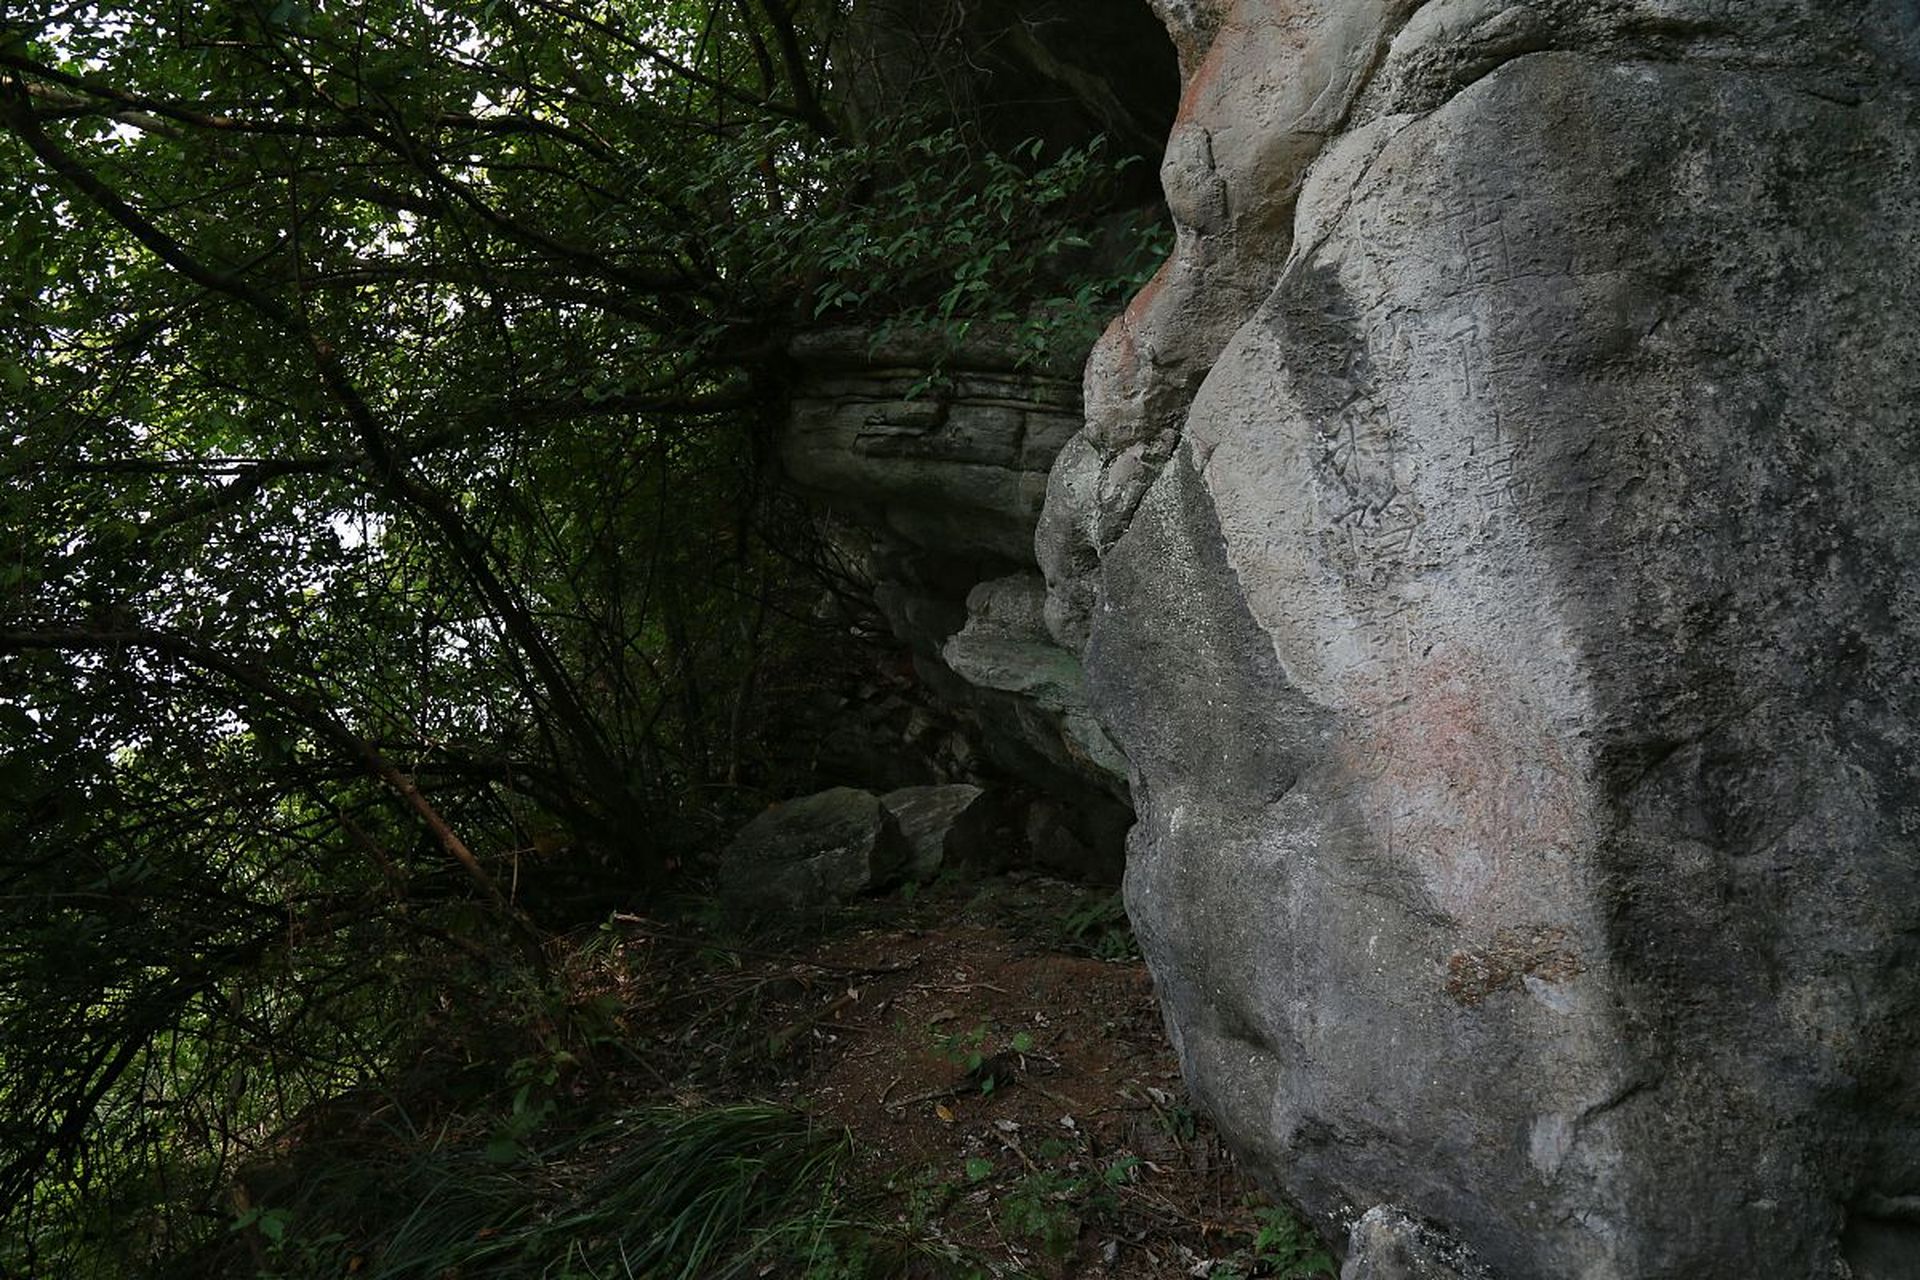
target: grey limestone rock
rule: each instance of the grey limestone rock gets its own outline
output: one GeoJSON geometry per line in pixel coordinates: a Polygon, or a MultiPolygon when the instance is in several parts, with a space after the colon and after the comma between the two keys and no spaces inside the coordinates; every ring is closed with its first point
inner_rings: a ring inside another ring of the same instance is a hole
{"type": "Polygon", "coordinates": [[[1920,9],[1904,0],[1297,1],[1218,5],[1162,170],[1181,236],[1173,260],[1100,343],[1087,367],[1088,424],[1056,464],[1038,536],[1052,634],[1082,650],[1092,706],[1130,762],[1138,824],[1130,838],[1127,898],[1191,1087],[1248,1156],[1334,1231],[1357,1206],[1389,1204],[1446,1230],[1506,1278],[1920,1276],[1920,501],[1920,9]]]}
{"type": "Polygon", "coordinates": [[[915,546],[950,557],[974,555],[1017,565],[1031,561],[1032,539],[1053,457],[1081,424],[1078,387],[1060,371],[1017,367],[1019,353],[1005,341],[983,338],[944,356],[929,344],[900,343],[875,350],[865,331],[837,330],[808,335],[794,344],[793,358],[804,372],[778,445],[783,468],[800,486],[868,511],[868,522],[915,546]],[[938,360],[945,360],[942,386],[927,385],[938,360]]]}
{"type": "Polygon", "coordinates": [[[967,783],[903,788],[885,794],[881,801],[897,823],[908,847],[907,876],[925,882],[944,868],[977,859],[989,829],[982,800],[986,792],[967,783]]]}
{"type": "Polygon", "coordinates": [[[910,849],[891,810],[870,792],[842,786],[778,805],[755,817],[738,832],[721,855],[717,882],[722,899],[735,910],[771,915],[804,916],[895,883],[907,869],[910,849]]]}
{"type": "Polygon", "coordinates": [[[1091,784],[1120,791],[1126,772],[1126,761],[1090,712],[1084,671],[1077,656],[1055,643],[1042,620],[1046,589],[1039,575],[1020,574],[978,584],[968,596],[968,623],[944,644],[940,654],[949,668],[974,687],[1015,695],[1043,713],[1024,721],[1028,742],[1036,751],[1085,776],[1091,784]]]}
{"type": "Polygon", "coordinates": [[[1349,1236],[1347,1256],[1339,1280],[1490,1280],[1489,1274],[1464,1248],[1394,1207],[1385,1205],[1372,1208],[1355,1224],[1349,1236]]]}

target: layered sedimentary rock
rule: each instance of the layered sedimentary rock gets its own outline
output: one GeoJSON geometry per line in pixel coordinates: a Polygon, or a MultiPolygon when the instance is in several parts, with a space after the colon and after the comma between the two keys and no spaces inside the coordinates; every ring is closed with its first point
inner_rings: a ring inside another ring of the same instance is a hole
{"type": "Polygon", "coordinates": [[[1059,829],[1028,843],[1033,861],[1056,870],[1107,879],[1118,878],[1124,834],[1130,822],[1123,760],[1089,711],[1079,656],[1054,641],[1043,621],[1045,586],[1033,558],[1033,538],[1053,458],[1082,424],[1077,368],[1025,364],[1011,340],[982,335],[952,351],[924,338],[876,345],[864,330],[815,333],[795,344],[793,355],[801,374],[778,446],[784,472],[839,522],[838,548],[851,578],[868,592],[897,638],[909,647],[920,682],[979,748],[982,781],[994,773],[1054,799],[1059,829]]]}
{"type": "Polygon", "coordinates": [[[1032,563],[1032,539],[1053,459],[1082,423],[1079,387],[1072,368],[1020,366],[1019,351],[1010,340],[981,339],[948,352],[935,339],[905,339],[877,345],[865,330],[845,329],[811,334],[797,341],[791,354],[801,376],[779,447],[783,468],[801,487],[833,496],[863,524],[923,553],[957,563],[1012,566],[1032,563]]]}
{"type": "Polygon", "coordinates": [[[1920,450],[1920,110],[1920,9],[1904,0],[1429,0],[1161,0],[1189,77],[1161,176],[1181,233],[1175,258],[1102,340],[1086,370],[1087,423],[1055,464],[1039,535],[1049,630],[1084,655],[1095,709],[1130,760],[1135,808],[1126,893],[1192,1088],[1259,1166],[1331,1226],[1383,1204],[1439,1227],[1501,1277],[1920,1276],[1920,450]]]}

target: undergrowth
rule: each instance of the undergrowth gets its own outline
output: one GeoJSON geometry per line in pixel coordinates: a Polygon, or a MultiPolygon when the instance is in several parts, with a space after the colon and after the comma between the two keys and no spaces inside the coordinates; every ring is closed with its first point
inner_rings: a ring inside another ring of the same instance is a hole
{"type": "Polygon", "coordinates": [[[1139,952],[1127,915],[1122,895],[1116,891],[1108,893],[1088,893],[1058,923],[1056,942],[1063,950],[1074,951],[1109,960],[1129,960],[1138,958],[1139,952]]]}
{"type": "Polygon", "coordinates": [[[837,1194],[851,1141],[792,1110],[762,1104],[621,1111],[561,1137],[504,1153],[495,1141],[474,1141],[308,1154],[278,1197],[252,1206],[239,1216],[225,1253],[228,1266],[270,1280],[347,1275],[393,1280],[486,1276],[506,1280],[641,1276],[669,1280],[779,1274],[820,1278],[882,1275],[906,1246],[887,1230],[848,1211],[837,1194]]]}
{"type": "MultiPolygon", "coordinates": [[[[982,970],[978,924],[959,925],[951,938],[875,929],[887,910],[952,920],[952,902],[875,904],[839,923],[849,950],[785,953],[766,935],[747,943],[696,918],[617,917],[554,945],[541,972],[493,968],[448,988],[438,1012],[412,1028],[419,1043],[387,1078],[307,1109],[287,1128],[248,1136],[195,1209],[211,1240],[164,1250],[123,1231],[117,1254],[139,1262],[48,1274],[261,1280],[532,1280],[728,1280],[960,1280],[1077,1275],[1097,1257],[1117,1275],[1176,1274],[1212,1256],[1213,1275],[1315,1280],[1332,1270],[1310,1227],[1291,1215],[1233,1196],[1206,1144],[1195,1116],[1170,1093],[1131,1074],[1099,1095],[1065,1043],[1071,1018],[1051,1000],[1055,1022],[1011,1016],[1030,998],[1009,975],[1032,961],[1009,950],[982,970]],[[836,1042],[881,1051],[870,1082],[882,1101],[837,1110],[809,1054],[832,1055],[836,1042]],[[879,1074],[909,1071],[921,1057],[936,1061],[931,1094],[899,1090],[889,1117],[879,1074]],[[791,1108],[752,1100],[773,1096],[800,1100],[791,1108]]],[[[1116,894],[1006,885],[1006,926],[1019,938],[1056,937],[1053,951],[1099,956],[1131,943],[1116,894]]],[[[1109,1036],[1134,997],[1109,994],[1101,1008],[1109,1036]]],[[[1077,958],[1056,973],[1089,973],[1077,958]]]]}

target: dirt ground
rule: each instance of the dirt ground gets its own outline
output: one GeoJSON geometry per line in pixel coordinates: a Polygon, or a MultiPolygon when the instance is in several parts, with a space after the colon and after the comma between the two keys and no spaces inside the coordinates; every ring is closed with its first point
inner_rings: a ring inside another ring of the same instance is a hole
{"type": "Polygon", "coordinates": [[[1018,877],[941,888],[866,905],[809,938],[762,938],[718,944],[636,917],[620,917],[624,1001],[646,1073],[684,1104],[753,1098],[790,1104],[852,1134],[851,1188],[905,1235],[965,1256],[975,1271],[1055,1277],[1318,1276],[1327,1269],[1315,1243],[1261,1196],[1186,1097],[1143,963],[1136,957],[1114,895],[1040,878],[1018,877]]]}

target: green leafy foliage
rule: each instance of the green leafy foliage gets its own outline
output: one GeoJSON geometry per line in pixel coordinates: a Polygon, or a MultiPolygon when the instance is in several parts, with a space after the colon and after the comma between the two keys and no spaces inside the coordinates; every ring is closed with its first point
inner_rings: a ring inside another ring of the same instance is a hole
{"type": "MultiPolygon", "coordinates": [[[[210,1239],[237,1169],[345,1091],[394,1091],[420,1063],[420,1037],[504,986],[539,982],[544,928],[605,911],[605,894],[654,890],[778,778],[760,739],[771,674],[818,643],[807,619],[827,567],[809,518],[772,483],[764,463],[791,376],[784,352],[797,330],[842,321],[960,341],[974,324],[1012,324],[1035,355],[1084,336],[1155,251],[1145,223],[1086,238],[1121,162],[1098,145],[1001,155],[921,114],[860,137],[835,118],[826,88],[843,5],[807,2],[267,0],[29,3],[0,22],[0,932],[0,1270],[87,1275],[146,1269],[210,1239]]],[[[553,1115],[550,1055],[531,1067],[473,1159],[503,1178],[527,1159],[553,1115]]],[[[267,1205],[245,1228],[278,1267],[327,1238],[297,1206],[267,1205]]]]}
{"type": "MultiPolygon", "coordinates": [[[[932,131],[906,124],[894,127],[913,163],[887,185],[882,199],[829,209],[792,228],[796,240],[783,248],[794,260],[817,260],[824,277],[814,288],[814,319],[868,322],[877,346],[902,332],[922,332],[951,348],[982,324],[1009,330],[1024,360],[1038,362],[1084,351],[1121,299],[1136,290],[1169,249],[1164,224],[1153,218],[1126,219],[1108,229],[1110,243],[1096,248],[1086,230],[1134,157],[1108,158],[1103,138],[1052,157],[1033,139],[1009,155],[977,151],[958,128],[932,131]]],[[[816,181],[828,189],[853,190],[881,181],[866,154],[826,156],[816,181]],[[868,172],[842,172],[848,164],[867,166],[868,172]]]]}
{"type": "Polygon", "coordinates": [[[1335,1264],[1312,1230],[1299,1216],[1282,1207],[1266,1206],[1255,1210],[1260,1225],[1253,1244],[1254,1256],[1273,1275],[1283,1280],[1309,1280],[1334,1273],[1335,1264]]]}
{"type": "Polygon", "coordinates": [[[1339,1269],[1311,1226],[1299,1215],[1288,1207],[1254,1203],[1252,1210],[1257,1225],[1251,1245],[1214,1270],[1213,1274],[1226,1280],[1238,1280],[1245,1277],[1271,1277],[1275,1280],[1329,1280],[1339,1269]]]}

